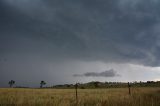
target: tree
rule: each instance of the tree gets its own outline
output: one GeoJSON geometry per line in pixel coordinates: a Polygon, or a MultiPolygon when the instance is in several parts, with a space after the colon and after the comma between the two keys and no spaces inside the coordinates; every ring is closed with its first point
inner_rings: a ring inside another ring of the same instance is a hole
{"type": "Polygon", "coordinates": [[[40,88],[44,87],[42,86],[46,84],[46,82],[45,81],[41,81],[40,84],[40,88]]]}
{"type": "Polygon", "coordinates": [[[96,81],[94,82],[93,83],[95,88],[99,87],[100,82],[96,81]]]}
{"type": "Polygon", "coordinates": [[[15,81],[13,80],[9,81],[8,83],[10,86],[10,88],[13,87],[14,83],[15,85],[15,81]]]}

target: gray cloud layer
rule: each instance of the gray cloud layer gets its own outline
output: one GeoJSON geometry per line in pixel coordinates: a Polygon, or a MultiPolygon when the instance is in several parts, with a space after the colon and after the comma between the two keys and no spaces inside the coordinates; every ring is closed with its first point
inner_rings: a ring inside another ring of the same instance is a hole
{"type": "Polygon", "coordinates": [[[109,62],[129,62],[139,64],[154,66],[159,66],[159,43],[160,37],[159,39],[160,14],[159,16],[160,10],[159,6],[160,2],[156,0],[148,1],[143,0],[139,1],[125,0],[121,1],[117,0],[100,0],[102,1],[95,0],[91,1],[85,0],[79,0],[75,1],[71,0],[67,1],[59,0],[38,0],[34,1],[30,0],[14,0],[16,1],[8,0],[1,0],[1,17],[0,19],[1,23],[0,27],[1,37],[1,48],[3,53],[16,52],[23,54],[23,52],[36,53],[44,55],[54,56],[54,58],[58,56],[58,57],[79,59],[92,61],[97,60],[109,62]],[[39,53],[43,51],[46,53],[39,53]]]}
{"type": "Polygon", "coordinates": [[[107,70],[103,72],[87,72],[83,74],[75,74],[72,76],[77,77],[84,77],[82,76],[89,77],[113,77],[120,76],[120,75],[116,73],[117,72],[112,69],[108,70],[107,70]]]}
{"type": "MultiPolygon", "coordinates": [[[[160,30],[159,32],[160,24],[160,0],[0,0],[0,70],[3,74],[0,75],[1,78],[7,80],[11,78],[6,75],[13,76],[9,73],[14,72],[15,76],[19,76],[25,73],[31,73],[27,76],[31,76],[41,70],[37,78],[38,81],[44,74],[51,72],[44,66],[59,61],[87,61],[91,62],[96,61],[102,61],[106,63],[127,63],[144,65],[149,66],[160,66],[160,30]]],[[[57,72],[54,69],[55,75],[57,72]]]]}

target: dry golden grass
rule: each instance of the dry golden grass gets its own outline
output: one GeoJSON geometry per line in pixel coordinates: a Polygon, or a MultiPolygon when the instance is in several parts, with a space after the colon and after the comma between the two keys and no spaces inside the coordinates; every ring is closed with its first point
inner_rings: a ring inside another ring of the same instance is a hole
{"type": "MultiPolygon", "coordinates": [[[[78,89],[78,106],[160,106],[160,88],[133,88],[131,89],[132,93],[131,95],[128,95],[128,89],[126,88],[113,88],[109,89],[78,89]]],[[[0,106],[6,106],[10,105],[17,106],[76,106],[75,94],[75,90],[73,89],[28,89],[10,88],[12,89],[6,88],[1,88],[0,91],[0,106]]]]}

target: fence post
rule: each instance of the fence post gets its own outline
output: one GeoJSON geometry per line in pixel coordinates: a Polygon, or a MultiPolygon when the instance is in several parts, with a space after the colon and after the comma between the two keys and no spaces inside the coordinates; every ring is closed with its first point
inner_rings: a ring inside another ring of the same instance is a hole
{"type": "Polygon", "coordinates": [[[78,96],[77,92],[78,84],[76,82],[75,86],[76,94],[76,106],[78,105],[78,96]]]}
{"type": "Polygon", "coordinates": [[[131,95],[130,87],[131,87],[130,83],[128,81],[128,83],[129,95],[131,95]]]}

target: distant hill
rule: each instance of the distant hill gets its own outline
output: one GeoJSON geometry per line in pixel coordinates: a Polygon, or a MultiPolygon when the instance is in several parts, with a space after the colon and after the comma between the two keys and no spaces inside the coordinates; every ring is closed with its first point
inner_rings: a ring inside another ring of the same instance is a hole
{"type": "MultiPolygon", "coordinates": [[[[83,89],[89,89],[94,88],[92,89],[97,88],[123,88],[128,87],[128,82],[106,82],[92,81],[93,82],[83,83],[78,83],[78,88],[83,89]]],[[[155,81],[157,82],[153,81],[141,82],[142,81],[138,82],[136,81],[134,82],[130,82],[131,87],[160,87],[160,81],[155,81]]],[[[61,88],[65,89],[66,87],[66,89],[71,88],[75,88],[75,85],[73,84],[65,84],[63,85],[55,85],[51,87],[46,87],[49,88],[61,88]]]]}

